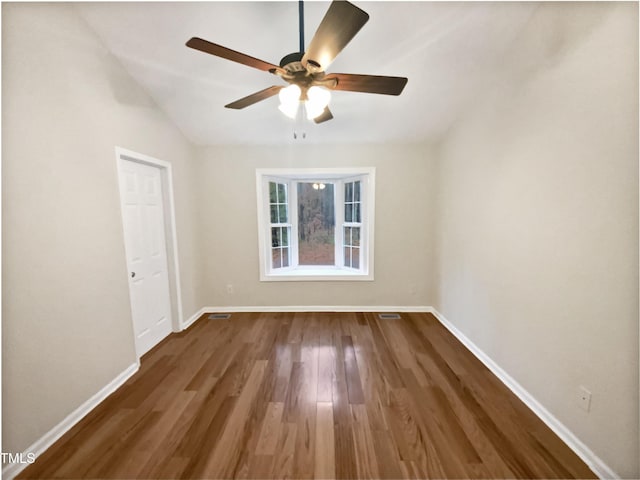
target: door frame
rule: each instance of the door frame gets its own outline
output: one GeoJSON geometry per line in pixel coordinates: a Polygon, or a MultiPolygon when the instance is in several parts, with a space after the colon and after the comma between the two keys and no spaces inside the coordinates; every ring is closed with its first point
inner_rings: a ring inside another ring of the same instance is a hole
{"type": "MultiPolygon", "coordinates": [[[[163,203],[165,244],[167,259],[167,271],[169,283],[169,299],[171,314],[171,326],[174,333],[182,330],[183,319],[178,250],[173,184],[172,167],[170,163],[147,155],[116,146],[115,149],[120,209],[122,218],[122,234],[123,246],[125,242],[124,231],[124,212],[122,206],[122,196],[121,191],[122,179],[121,161],[129,161],[158,168],[160,172],[163,203]]],[[[125,257],[126,273],[129,269],[125,250],[125,257]]]]}

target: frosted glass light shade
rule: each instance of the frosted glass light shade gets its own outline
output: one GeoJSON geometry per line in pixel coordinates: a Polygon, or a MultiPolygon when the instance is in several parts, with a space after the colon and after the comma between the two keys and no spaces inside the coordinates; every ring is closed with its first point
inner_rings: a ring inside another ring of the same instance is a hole
{"type": "Polygon", "coordinates": [[[287,116],[291,118],[295,118],[297,113],[300,101],[301,89],[296,85],[291,85],[287,87],[280,90],[279,95],[280,103],[279,110],[283,112],[287,116]]]}
{"type": "Polygon", "coordinates": [[[313,86],[308,89],[307,94],[308,100],[305,105],[308,119],[311,120],[321,115],[329,103],[331,96],[329,90],[317,86],[313,86]]]}
{"type": "Polygon", "coordinates": [[[278,109],[288,117],[292,119],[296,118],[300,102],[296,102],[294,103],[289,104],[281,103],[278,108],[278,109]]]}

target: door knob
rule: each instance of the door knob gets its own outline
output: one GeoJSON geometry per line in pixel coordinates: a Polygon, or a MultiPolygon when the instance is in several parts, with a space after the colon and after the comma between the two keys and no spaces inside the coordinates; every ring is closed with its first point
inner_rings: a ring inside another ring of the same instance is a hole
{"type": "Polygon", "coordinates": [[[135,272],[131,272],[131,278],[134,278],[136,274],[135,272]]]}

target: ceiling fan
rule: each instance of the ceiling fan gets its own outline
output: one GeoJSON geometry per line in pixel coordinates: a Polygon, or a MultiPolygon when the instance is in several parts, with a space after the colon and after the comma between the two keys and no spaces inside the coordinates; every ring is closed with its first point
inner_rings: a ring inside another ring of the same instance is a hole
{"type": "Polygon", "coordinates": [[[288,87],[274,85],[235,101],[224,107],[234,109],[242,109],[278,94],[281,102],[280,110],[292,118],[296,117],[300,104],[304,105],[308,118],[316,123],[321,123],[334,118],[328,107],[331,90],[335,90],[392,95],[400,95],[409,79],[400,77],[335,73],[326,73],[327,67],[352,39],[369,19],[369,14],[345,0],[334,0],[327,11],[306,51],[304,45],[304,3],[299,0],[300,51],[284,56],[278,66],[196,37],[191,38],[186,44],[188,47],[274,74],[290,84],[288,87]]]}

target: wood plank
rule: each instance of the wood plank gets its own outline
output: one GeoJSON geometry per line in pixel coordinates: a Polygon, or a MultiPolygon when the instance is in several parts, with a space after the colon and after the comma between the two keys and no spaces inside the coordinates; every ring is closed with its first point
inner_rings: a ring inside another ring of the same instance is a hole
{"type": "Polygon", "coordinates": [[[400,320],[378,320],[378,322],[387,342],[397,358],[399,365],[402,369],[410,369],[421,386],[426,386],[430,384],[430,381],[418,367],[415,358],[415,353],[421,353],[423,349],[422,344],[409,332],[402,328],[407,323],[400,320]]]}
{"type": "Polygon", "coordinates": [[[205,476],[216,478],[229,477],[233,475],[242,446],[242,440],[246,437],[245,426],[251,409],[255,408],[253,404],[265,371],[267,361],[257,360],[254,365],[245,386],[238,399],[236,404],[227,421],[217,446],[210,457],[204,470],[205,476]]]}
{"type": "Polygon", "coordinates": [[[318,373],[317,396],[317,402],[331,402],[333,395],[333,384],[336,373],[336,354],[335,347],[327,344],[321,344],[318,348],[318,373]]]}
{"type": "Polygon", "coordinates": [[[395,479],[403,477],[403,473],[393,440],[388,431],[381,431],[372,431],[375,453],[377,461],[379,473],[379,478],[386,479],[395,479]]]}
{"type": "Polygon", "coordinates": [[[314,478],[319,479],[332,479],[336,478],[335,460],[333,416],[333,407],[331,402],[317,402],[316,430],[316,437],[314,467],[314,478]]]}
{"type": "Polygon", "coordinates": [[[357,471],[355,448],[355,441],[352,430],[351,425],[345,424],[334,424],[335,455],[336,473],[336,478],[343,478],[348,479],[357,478],[358,470],[357,471]]]}
{"type": "Polygon", "coordinates": [[[349,426],[351,422],[351,412],[349,404],[348,391],[345,371],[344,356],[344,352],[342,346],[341,334],[335,330],[333,337],[333,341],[335,346],[336,357],[335,370],[335,375],[333,379],[332,390],[332,399],[334,415],[334,423],[349,426]]]}
{"type": "Polygon", "coordinates": [[[344,352],[344,364],[348,395],[350,404],[364,404],[365,400],[361,381],[351,336],[342,336],[342,344],[344,352]]]}
{"type": "Polygon", "coordinates": [[[351,407],[353,418],[352,426],[354,439],[358,477],[364,479],[379,478],[378,466],[372,433],[369,426],[369,422],[365,405],[352,404],[351,407]]]}
{"type": "MultiPolygon", "coordinates": [[[[225,427],[230,417],[234,411],[239,397],[231,396],[225,396],[211,421],[208,425],[204,435],[200,437],[198,443],[193,446],[192,450],[186,449],[182,450],[178,449],[175,454],[181,459],[188,455],[188,462],[181,474],[181,478],[195,478],[202,477],[207,467],[208,460],[210,455],[219,444],[225,427]]],[[[191,440],[191,437],[185,435],[184,440],[191,440]]],[[[220,448],[224,448],[223,444],[220,448]]]]}
{"type": "Polygon", "coordinates": [[[369,327],[364,328],[358,328],[359,332],[354,347],[358,369],[364,394],[367,413],[372,430],[379,430],[386,431],[388,429],[382,408],[382,406],[389,403],[388,398],[388,388],[382,377],[380,376],[376,357],[372,350],[370,338],[371,333],[369,327]]]}
{"type": "Polygon", "coordinates": [[[270,402],[263,423],[257,446],[255,452],[258,455],[274,455],[276,450],[277,444],[279,438],[282,416],[284,408],[284,403],[279,402],[277,403],[270,402]]]}
{"type": "Polygon", "coordinates": [[[294,458],[297,433],[297,424],[293,423],[285,423],[281,426],[278,447],[274,456],[271,472],[271,477],[280,479],[291,478],[295,478],[294,467],[294,458]]]}

